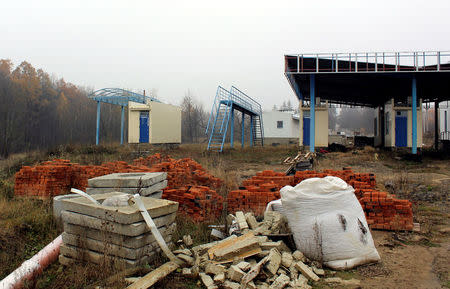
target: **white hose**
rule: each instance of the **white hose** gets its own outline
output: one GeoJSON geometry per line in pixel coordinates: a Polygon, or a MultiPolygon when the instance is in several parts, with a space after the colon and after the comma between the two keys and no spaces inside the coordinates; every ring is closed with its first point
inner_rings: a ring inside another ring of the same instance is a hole
{"type": "Polygon", "coordinates": [[[146,223],[151,230],[151,231],[162,250],[169,259],[174,262],[178,264],[184,263],[179,259],[171,252],[161,234],[157,228],[155,224],[145,207],[139,194],[134,194],[133,199],[138,207],[146,223]]]}
{"type": "Polygon", "coordinates": [[[84,197],[85,197],[91,201],[95,204],[97,205],[101,205],[98,201],[93,198],[88,194],[80,190],[73,188],[71,188],[71,192],[74,193],[78,194],[84,197]]]}

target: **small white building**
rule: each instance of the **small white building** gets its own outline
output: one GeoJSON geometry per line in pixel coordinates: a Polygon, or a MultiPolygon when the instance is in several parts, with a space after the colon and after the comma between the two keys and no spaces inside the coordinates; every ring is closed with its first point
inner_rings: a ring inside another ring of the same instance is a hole
{"type": "Polygon", "coordinates": [[[142,104],[133,102],[129,102],[128,107],[128,143],[148,143],[155,144],[174,143],[176,144],[181,143],[181,108],[179,107],[154,101],[152,101],[147,104],[142,104]]]}
{"type": "MultiPolygon", "coordinates": [[[[397,103],[392,99],[384,104],[384,114],[382,116],[383,111],[380,107],[375,109],[374,127],[374,146],[381,146],[383,137],[382,134],[384,134],[384,147],[412,147],[412,109],[410,104],[405,104],[397,103]],[[384,123],[381,122],[384,118],[384,123]]],[[[422,147],[422,100],[419,99],[417,107],[417,148],[422,147]]]]}
{"type": "Polygon", "coordinates": [[[262,113],[264,132],[264,143],[268,145],[277,144],[287,144],[298,143],[299,134],[300,130],[299,121],[299,115],[292,111],[267,111],[262,113]]]}

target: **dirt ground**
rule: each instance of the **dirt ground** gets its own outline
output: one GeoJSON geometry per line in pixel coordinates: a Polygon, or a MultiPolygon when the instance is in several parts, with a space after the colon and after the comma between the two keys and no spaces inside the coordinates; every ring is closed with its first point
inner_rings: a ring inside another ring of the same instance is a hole
{"type": "MultiPolygon", "coordinates": [[[[343,279],[356,278],[361,280],[361,288],[450,288],[449,264],[450,256],[449,227],[449,216],[450,162],[448,156],[428,157],[425,153],[421,163],[403,159],[403,154],[376,150],[371,148],[321,154],[315,164],[315,169],[340,169],[345,166],[351,166],[354,172],[371,172],[376,175],[377,187],[413,202],[414,222],[420,223],[420,232],[405,232],[371,231],[382,262],[363,266],[351,270],[334,273],[343,279]]],[[[221,193],[225,195],[230,190],[237,188],[243,180],[254,175],[259,171],[271,169],[283,172],[287,167],[280,162],[288,156],[295,156],[298,149],[294,146],[287,146],[247,149],[228,150],[222,154],[212,154],[204,151],[204,146],[192,145],[185,145],[178,148],[138,148],[114,149],[98,151],[87,149],[77,149],[53,151],[46,154],[33,155],[33,161],[26,155],[12,161],[4,160],[0,162],[2,173],[0,177],[0,192],[10,197],[0,197],[0,208],[2,212],[0,219],[0,279],[58,235],[61,230],[51,220],[50,203],[22,200],[11,196],[13,174],[24,164],[30,164],[53,158],[66,158],[82,164],[96,164],[111,160],[123,160],[129,162],[138,156],[159,152],[166,153],[176,158],[191,157],[200,163],[214,175],[223,179],[225,183],[221,193]],[[24,207],[28,210],[18,209],[24,207]]],[[[44,288],[80,288],[93,287],[99,279],[108,277],[106,271],[100,274],[88,266],[64,268],[55,262],[29,287],[44,288]]],[[[176,272],[155,286],[155,288],[202,288],[198,280],[185,280],[176,272]]],[[[196,242],[206,242],[208,237],[207,227],[203,224],[193,224],[187,223],[180,226],[180,234],[192,231],[196,242]]],[[[313,288],[333,288],[319,281],[313,288]]],[[[152,268],[158,264],[149,264],[152,268]]]]}

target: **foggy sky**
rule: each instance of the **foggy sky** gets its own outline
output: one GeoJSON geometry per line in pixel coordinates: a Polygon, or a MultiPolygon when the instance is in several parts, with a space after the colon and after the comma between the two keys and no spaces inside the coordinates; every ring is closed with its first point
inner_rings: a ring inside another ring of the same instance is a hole
{"type": "Polygon", "coordinates": [[[450,0],[406,1],[362,1],[324,1],[94,1],[16,1],[2,1],[0,8],[0,58],[10,58],[16,65],[25,60],[33,65],[75,84],[94,88],[117,87],[139,91],[156,89],[158,98],[169,103],[178,104],[188,89],[208,110],[219,84],[227,88],[233,84],[261,103],[264,109],[268,109],[289,99],[296,105],[297,101],[284,76],[284,54],[312,52],[354,52],[377,51],[450,50],[450,40],[447,36],[450,25],[450,0]]]}

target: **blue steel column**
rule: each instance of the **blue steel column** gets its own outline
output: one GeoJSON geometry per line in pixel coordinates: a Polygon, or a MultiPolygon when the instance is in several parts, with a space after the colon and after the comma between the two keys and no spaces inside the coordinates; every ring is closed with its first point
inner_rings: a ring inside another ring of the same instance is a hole
{"type": "Polygon", "coordinates": [[[250,146],[253,146],[253,115],[251,115],[250,118],[250,146]]]}
{"type": "Polygon", "coordinates": [[[124,106],[121,106],[121,145],[123,145],[124,131],[124,106]]]}
{"type": "Polygon", "coordinates": [[[417,92],[416,79],[415,75],[413,75],[412,84],[412,154],[417,154],[417,92]]]}
{"type": "Polygon", "coordinates": [[[241,147],[244,148],[245,134],[245,125],[244,127],[245,121],[244,123],[245,119],[245,115],[242,111],[242,122],[241,137],[241,147]]]}
{"type": "Polygon", "coordinates": [[[315,150],[315,75],[311,73],[310,78],[310,152],[314,152],[315,150]]]}
{"type": "Polygon", "coordinates": [[[234,140],[234,109],[232,105],[231,112],[231,123],[230,140],[230,147],[233,148],[234,140]]]}
{"type": "Polygon", "coordinates": [[[100,118],[100,101],[97,101],[97,114],[96,131],[96,145],[100,144],[99,143],[99,134],[100,118]]]}

